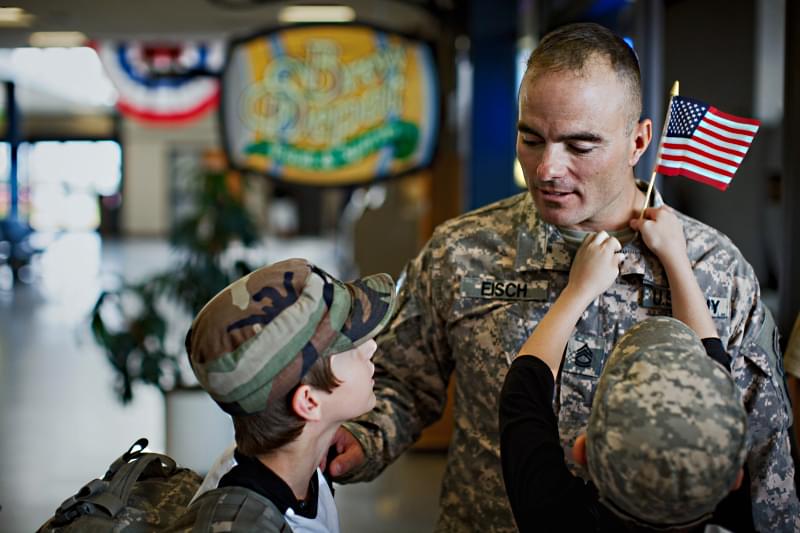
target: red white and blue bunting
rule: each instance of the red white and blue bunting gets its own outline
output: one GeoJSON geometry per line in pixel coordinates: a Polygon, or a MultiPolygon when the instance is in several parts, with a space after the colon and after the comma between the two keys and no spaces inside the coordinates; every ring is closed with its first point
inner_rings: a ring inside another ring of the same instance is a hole
{"type": "Polygon", "coordinates": [[[222,42],[201,43],[193,42],[155,43],[103,41],[93,44],[109,77],[119,93],[117,107],[124,115],[149,122],[168,123],[186,122],[200,117],[218,105],[220,94],[219,74],[224,64],[225,48],[222,42]]]}

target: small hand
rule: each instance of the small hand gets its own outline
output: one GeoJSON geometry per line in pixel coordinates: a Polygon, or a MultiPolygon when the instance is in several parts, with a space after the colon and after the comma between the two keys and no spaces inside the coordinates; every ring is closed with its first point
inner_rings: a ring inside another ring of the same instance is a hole
{"type": "Polygon", "coordinates": [[[611,286],[619,274],[619,266],[622,260],[622,254],[618,253],[622,248],[620,243],[616,238],[609,236],[607,232],[601,231],[585,238],[574,259],[569,276],[568,287],[584,295],[591,301],[611,286]]]}
{"type": "Polygon", "coordinates": [[[640,232],[645,243],[648,247],[659,259],[663,264],[680,257],[686,256],[686,243],[682,225],[672,209],[667,206],[655,208],[646,208],[642,221],[637,218],[630,221],[630,228],[640,232]]]}
{"type": "MultiPolygon", "coordinates": [[[[331,447],[335,448],[336,454],[329,466],[329,472],[332,477],[338,477],[363,464],[366,458],[362,446],[352,434],[343,427],[339,427],[331,441],[331,447]]],[[[320,466],[324,471],[324,466],[325,458],[320,466]]]]}

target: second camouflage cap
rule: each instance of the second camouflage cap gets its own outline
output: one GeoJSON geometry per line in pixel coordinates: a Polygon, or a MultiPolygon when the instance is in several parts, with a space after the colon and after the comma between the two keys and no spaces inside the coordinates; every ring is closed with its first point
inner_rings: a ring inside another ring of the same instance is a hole
{"type": "Polygon", "coordinates": [[[318,358],[349,350],[374,337],[388,323],[394,307],[394,284],[389,274],[378,274],[348,283],[342,282],[303,259],[291,259],[261,268],[234,282],[211,299],[197,315],[186,338],[186,347],[193,370],[200,384],[225,411],[233,415],[252,414],[262,411],[277,399],[283,399],[298,383],[318,358]]]}
{"type": "Polygon", "coordinates": [[[670,317],[654,317],[636,324],[620,339],[610,355],[597,386],[587,430],[586,448],[589,471],[604,504],[622,517],[650,527],[689,526],[708,518],[716,506],[732,488],[746,453],[746,415],[735,383],[728,371],[708,356],[698,336],[682,322],[670,317]]]}

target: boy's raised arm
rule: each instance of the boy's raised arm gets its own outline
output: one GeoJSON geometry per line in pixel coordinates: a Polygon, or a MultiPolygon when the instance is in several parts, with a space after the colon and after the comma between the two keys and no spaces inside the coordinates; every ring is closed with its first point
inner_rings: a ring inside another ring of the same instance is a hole
{"type": "Polygon", "coordinates": [[[548,366],[555,377],[558,371],[565,347],[580,316],[590,304],[612,284],[618,275],[621,256],[617,253],[621,248],[619,241],[602,231],[587,236],[578,251],[574,260],[567,285],[518,352],[518,356],[533,355],[543,360],[548,366]]]}
{"type": "Polygon", "coordinates": [[[665,269],[671,291],[673,316],[686,324],[696,332],[701,339],[719,337],[717,330],[707,306],[705,298],[700,288],[687,255],[686,243],[682,225],[672,210],[667,205],[657,208],[646,208],[644,220],[633,219],[630,224],[633,229],[639,231],[649,249],[658,257],[665,269]]]}

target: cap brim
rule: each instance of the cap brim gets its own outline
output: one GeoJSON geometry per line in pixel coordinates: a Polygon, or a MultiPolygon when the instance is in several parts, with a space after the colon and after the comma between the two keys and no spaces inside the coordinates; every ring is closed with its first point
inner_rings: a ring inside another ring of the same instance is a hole
{"type": "Polygon", "coordinates": [[[354,348],[374,337],[382,331],[390,320],[395,308],[394,282],[388,274],[381,273],[369,276],[347,283],[341,283],[347,290],[351,298],[351,303],[348,317],[340,330],[340,335],[326,351],[327,355],[354,348]]]}

